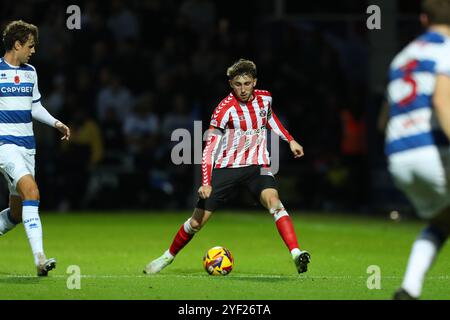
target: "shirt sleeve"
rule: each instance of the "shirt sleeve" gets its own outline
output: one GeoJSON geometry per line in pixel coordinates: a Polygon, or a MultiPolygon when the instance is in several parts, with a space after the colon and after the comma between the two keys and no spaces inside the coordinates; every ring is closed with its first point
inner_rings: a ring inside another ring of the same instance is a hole
{"type": "Polygon", "coordinates": [[[276,115],[273,111],[271,106],[269,106],[268,117],[267,115],[268,120],[267,124],[268,128],[273,130],[277,135],[281,137],[284,141],[289,142],[293,140],[293,138],[285,128],[280,121],[276,115]]]}
{"type": "Polygon", "coordinates": [[[211,185],[211,180],[213,167],[215,159],[215,155],[220,143],[222,136],[222,132],[214,127],[210,127],[207,140],[206,145],[203,152],[202,161],[202,186],[211,185]]]}
{"type": "Polygon", "coordinates": [[[32,104],[32,118],[35,119],[40,122],[48,125],[52,127],[55,127],[55,125],[58,120],[51,115],[42,105],[39,100],[38,102],[32,104]]]}
{"type": "Polygon", "coordinates": [[[218,106],[217,106],[213,113],[211,118],[210,125],[211,126],[222,129],[226,129],[225,128],[229,120],[230,114],[230,109],[221,105],[220,105],[218,106]]]}
{"type": "Polygon", "coordinates": [[[35,80],[33,88],[32,97],[32,103],[34,104],[40,102],[41,98],[41,95],[39,91],[38,84],[38,79],[37,72],[35,72],[35,80]]]}
{"type": "Polygon", "coordinates": [[[33,87],[32,98],[32,118],[35,119],[40,122],[55,128],[55,124],[58,120],[51,115],[45,108],[41,103],[41,95],[38,88],[38,81],[37,74],[35,71],[35,82],[33,87]]]}
{"type": "Polygon", "coordinates": [[[444,48],[443,47],[440,55],[437,61],[436,68],[436,73],[446,75],[450,77],[450,43],[446,44],[444,48]]]}

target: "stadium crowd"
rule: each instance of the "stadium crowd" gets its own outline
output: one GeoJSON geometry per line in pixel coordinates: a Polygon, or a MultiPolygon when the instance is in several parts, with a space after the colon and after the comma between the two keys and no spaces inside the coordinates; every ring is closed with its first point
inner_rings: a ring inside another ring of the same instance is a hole
{"type": "Polygon", "coordinates": [[[367,74],[368,56],[364,22],[324,24],[292,19],[273,19],[271,1],[259,1],[256,7],[253,1],[240,3],[237,11],[237,1],[175,0],[123,1],[78,1],[81,11],[81,30],[68,30],[66,8],[71,3],[42,0],[23,0],[21,6],[13,5],[13,1],[2,2],[1,25],[18,18],[35,23],[41,30],[36,54],[31,62],[40,73],[39,84],[45,108],[70,125],[73,135],[70,142],[60,146],[53,130],[35,124],[38,148],[37,161],[37,177],[41,185],[43,207],[61,210],[84,209],[138,208],[142,209],[189,208],[193,205],[198,173],[193,165],[174,165],[171,160],[171,132],[178,127],[193,131],[193,120],[201,120],[205,131],[212,110],[230,90],[226,82],[225,68],[241,57],[254,60],[258,67],[258,88],[270,90],[274,98],[274,108],[284,124],[305,148],[305,157],[300,161],[292,159],[287,146],[281,142],[281,164],[278,180],[288,206],[305,209],[358,210],[366,208],[370,201],[365,112],[367,101],[367,74]]]}

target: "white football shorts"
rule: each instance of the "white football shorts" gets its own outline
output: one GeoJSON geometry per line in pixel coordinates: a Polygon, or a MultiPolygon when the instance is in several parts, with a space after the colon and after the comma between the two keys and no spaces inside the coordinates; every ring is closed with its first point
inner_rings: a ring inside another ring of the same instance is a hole
{"type": "Polygon", "coordinates": [[[446,207],[450,206],[450,148],[441,148],[439,149],[435,146],[427,146],[394,154],[389,157],[389,170],[393,177],[394,181],[398,188],[402,190],[415,207],[419,216],[424,219],[428,219],[432,218],[446,207]]]}
{"type": "Polygon", "coordinates": [[[18,146],[13,144],[5,144],[0,146],[0,171],[4,176],[8,184],[8,188],[11,195],[19,195],[16,189],[17,182],[24,176],[30,174],[34,177],[35,173],[35,150],[29,150],[23,147],[18,146]]]}

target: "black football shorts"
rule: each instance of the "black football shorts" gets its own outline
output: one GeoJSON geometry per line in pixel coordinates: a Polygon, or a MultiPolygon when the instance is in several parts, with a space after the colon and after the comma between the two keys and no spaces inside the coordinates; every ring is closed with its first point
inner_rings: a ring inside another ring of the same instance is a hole
{"type": "Polygon", "coordinates": [[[211,181],[212,192],[209,198],[205,199],[199,198],[196,207],[203,210],[214,211],[222,205],[226,203],[229,199],[241,186],[245,186],[251,193],[255,199],[259,202],[259,198],[261,193],[264,189],[271,188],[277,189],[277,185],[275,179],[272,174],[267,174],[267,171],[262,171],[260,166],[254,165],[240,168],[227,168],[213,169],[211,181]]]}

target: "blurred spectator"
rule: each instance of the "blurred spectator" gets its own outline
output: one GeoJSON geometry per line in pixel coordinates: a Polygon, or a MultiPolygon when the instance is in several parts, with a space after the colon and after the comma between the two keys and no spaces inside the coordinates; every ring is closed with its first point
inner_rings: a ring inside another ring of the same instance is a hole
{"type": "Polygon", "coordinates": [[[121,159],[123,154],[126,153],[125,146],[125,140],[123,130],[123,126],[122,121],[118,118],[117,114],[114,109],[110,108],[106,112],[105,117],[102,123],[101,128],[103,134],[103,138],[105,151],[105,163],[113,163],[120,162],[121,159]]]}
{"type": "Polygon", "coordinates": [[[128,8],[124,1],[120,0],[113,0],[111,6],[112,11],[110,16],[107,22],[108,27],[113,33],[116,39],[116,40],[120,41],[131,38],[132,39],[137,39],[139,36],[139,22],[135,14],[132,10],[128,8]]]}
{"type": "Polygon", "coordinates": [[[65,78],[63,74],[57,74],[53,79],[53,85],[51,93],[44,99],[44,104],[46,108],[49,112],[57,117],[61,113],[63,106],[65,102],[66,88],[66,82],[65,78]]]}
{"type": "Polygon", "coordinates": [[[155,151],[158,147],[159,129],[159,123],[158,118],[153,112],[154,96],[150,93],[146,93],[137,99],[136,104],[131,112],[125,116],[124,121],[123,130],[128,151],[134,158],[135,169],[140,172],[148,172],[151,168],[155,161],[155,151]]]}
{"type": "Polygon", "coordinates": [[[104,151],[101,133],[99,126],[88,114],[84,108],[80,108],[77,104],[75,98],[69,100],[69,110],[71,111],[72,119],[69,123],[71,130],[71,137],[69,143],[63,145],[62,153],[59,165],[59,171],[58,175],[61,185],[59,189],[62,193],[59,199],[62,199],[59,205],[59,209],[63,211],[71,209],[79,209],[83,207],[87,188],[91,170],[95,170],[95,168],[102,160],[104,151]]]}
{"type": "Polygon", "coordinates": [[[164,139],[170,140],[171,135],[174,130],[180,128],[188,129],[189,131],[193,132],[193,123],[194,119],[191,115],[191,110],[187,104],[187,98],[182,94],[177,94],[173,96],[172,102],[173,106],[169,113],[164,117],[161,128],[161,132],[164,139]]]}
{"type": "Polygon", "coordinates": [[[347,208],[362,210],[366,204],[367,206],[368,190],[367,184],[369,177],[367,163],[367,140],[365,119],[362,111],[361,105],[354,104],[349,108],[342,109],[341,114],[342,127],[341,154],[343,161],[349,172],[346,188],[347,191],[345,195],[344,201],[346,201],[347,208]]]}
{"type": "Polygon", "coordinates": [[[215,22],[216,16],[216,12],[215,3],[211,1],[205,0],[185,0],[180,7],[180,11],[179,12],[182,17],[186,17],[195,30],[199,33],[208,32],[211,30],[215,22]]]}
{"type": "Polygon", "coordinates": [[[122,85],[122,80],[118,75],[109,73],[110,72],[104,69],[103,71],[104,81],[106,85],[99,91],[97,98],[97,115],[100,122],[104,122],[106,111],[110,108],[114,109],[119,119],[124,120],[128,115],[133,104],[134,97],[132,95],[129,89],[122,85]]]}

